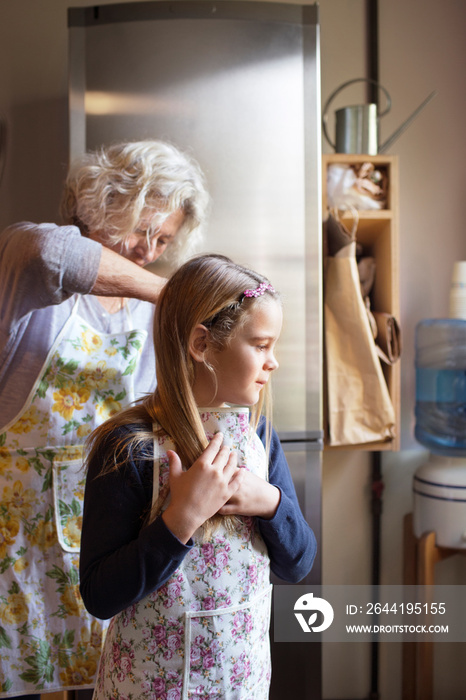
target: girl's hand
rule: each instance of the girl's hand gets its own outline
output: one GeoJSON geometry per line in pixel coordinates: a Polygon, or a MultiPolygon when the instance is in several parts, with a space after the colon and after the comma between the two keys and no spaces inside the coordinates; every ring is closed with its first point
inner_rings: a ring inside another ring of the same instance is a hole
{"type": "Polygon", "coordinates": [[[239,478],[244,469],[238,469],[236,453],[230,451],[228,447],[222,446],[223,435],[219,433],[215,435],[209,445],[203,453],[187,471],[183,471],[180,459],[174,451],[167,451],[169,462],[169,482],[171,498],[170,502],[162,516],[166,525],[170,530],[181,542],[186,543],[200,526],[220,509],[236,492],[239,487],[239,478]]]}
{"type": "Polygon", "coordinates": [[[237,470],[242,473],[238,479],[239,487],[235,493],[224,506],[220,508],[219,513],[223,515],[230,515],[257,516],[266,519],[271,519],[275,514],[281,499],[280,490],[263,479],[243,468],[237,470]]]}

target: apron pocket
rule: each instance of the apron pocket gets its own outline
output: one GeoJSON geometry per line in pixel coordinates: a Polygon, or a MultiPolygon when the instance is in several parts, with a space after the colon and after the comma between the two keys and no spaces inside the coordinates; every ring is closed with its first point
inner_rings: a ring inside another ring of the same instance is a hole
{"type": "Polygon", "coordinates": [[[186,638],[183,700],[194,700],[198,698],[213,700],[267,700],[271,675],[269,631],[271,596],[271,585],[254,599],[246,603],[210,611],[206,610],[186,613],[186,638]]]}
{"type": "Polygon", "coordinates": [[[55,459],[53,463],[53,490],[55,523],[59,542],[63,550],[67,552],[79,552],[80,548],[84,494],[84,490],[86,475],[83,466],[83,458],[55,459]]]}

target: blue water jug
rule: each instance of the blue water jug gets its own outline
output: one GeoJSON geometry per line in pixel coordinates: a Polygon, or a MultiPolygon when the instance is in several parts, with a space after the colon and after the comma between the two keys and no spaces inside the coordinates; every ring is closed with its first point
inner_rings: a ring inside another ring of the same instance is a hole
{"type": "Polygon", "coordinates": [[[416,377],[415,436],[420,443],[434,453],[449,456],[466,456],[466,320],[454,319],[429,319],[420,322],[416,327],[415,354],[416,377]]]}

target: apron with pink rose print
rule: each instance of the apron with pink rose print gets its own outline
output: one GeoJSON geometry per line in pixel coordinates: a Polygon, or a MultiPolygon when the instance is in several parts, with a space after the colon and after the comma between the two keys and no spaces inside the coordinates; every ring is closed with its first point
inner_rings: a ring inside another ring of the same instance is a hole
{"type": "Polygon", "coordinates": [[[2,584],[0,594],[0,697],[93,686],[107,624],[86,613],[79,593],[78,580],[79,553],[85,476],[82,466],[83,443],[87,435],[106,419],[134,399],[133,374],[148,331],[131,329],[131,319],[128,312],[128,330],[112,334],[105,334],[95,330],[78,314],[79,297],[71,315],[50,352],[25,404],[16,418],[0,431],[0,567],[2,584]]]}
{"type": "MultiPolygon", "coordinates": [[[[253,518],[240,517],[237,531],[232,536],[221,524],[207,540],[200,529],[193,537],[194,545],[179,568],[163,586],[112,619],[106,638],[94,694],[94,700],[113,700],[127,698],[146,700],[263,700],[268,699],[271,673],[269,631],[271,591],[269,558],[266,547],[253,518]]],[[[258,436],[250,430],[248,409],[199,409],[208,440],[219,430],[224,434],[224,443],[236,447],[239,465],[266,479],[267,469],[265,450],[258,436]]],[[[174,447],[169,439],[154,437],[154,475],[153,516],[165,492],[168,478],[168,459],[165,451],[174,447]]]]}

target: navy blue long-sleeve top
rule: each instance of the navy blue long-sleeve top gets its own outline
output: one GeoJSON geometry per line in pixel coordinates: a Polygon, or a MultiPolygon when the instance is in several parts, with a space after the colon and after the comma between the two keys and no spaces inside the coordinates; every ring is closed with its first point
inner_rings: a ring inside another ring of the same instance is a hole
{"type": "MultiPolygon", "coordinates": [[[[89,463],[86,483],[80,561],[80,591],[87,610],[97,618],[107,619],[134,604],[165,583],[177,569],[194,544],[191,539],[186,545],[179,541],[168,528],[160,516],[148,525],[146,519],[150,510],[152,498],[153,460],[147,449],[142,453],[128,451],[127,459],[119,469],[100,474],[107,459],[113,459],[113,449],[104,443],[89,463]]],[[[257,517],[258,527],[268,549],[272,570],[277,577],[292,583],[300,582],[311,569],[316,553],[316,540],[314,534],[301,513],[286,459],[276,432],[272,431],[269,470],[269,482],[279,488],[282,497],[274,517],[268,520],[257,517]]],[[[265,444],[265,421],[261,421],[257,433],[265,444]]],[[[116,437],[123,437],[131,429],[122,427],[116,437]]]]}

